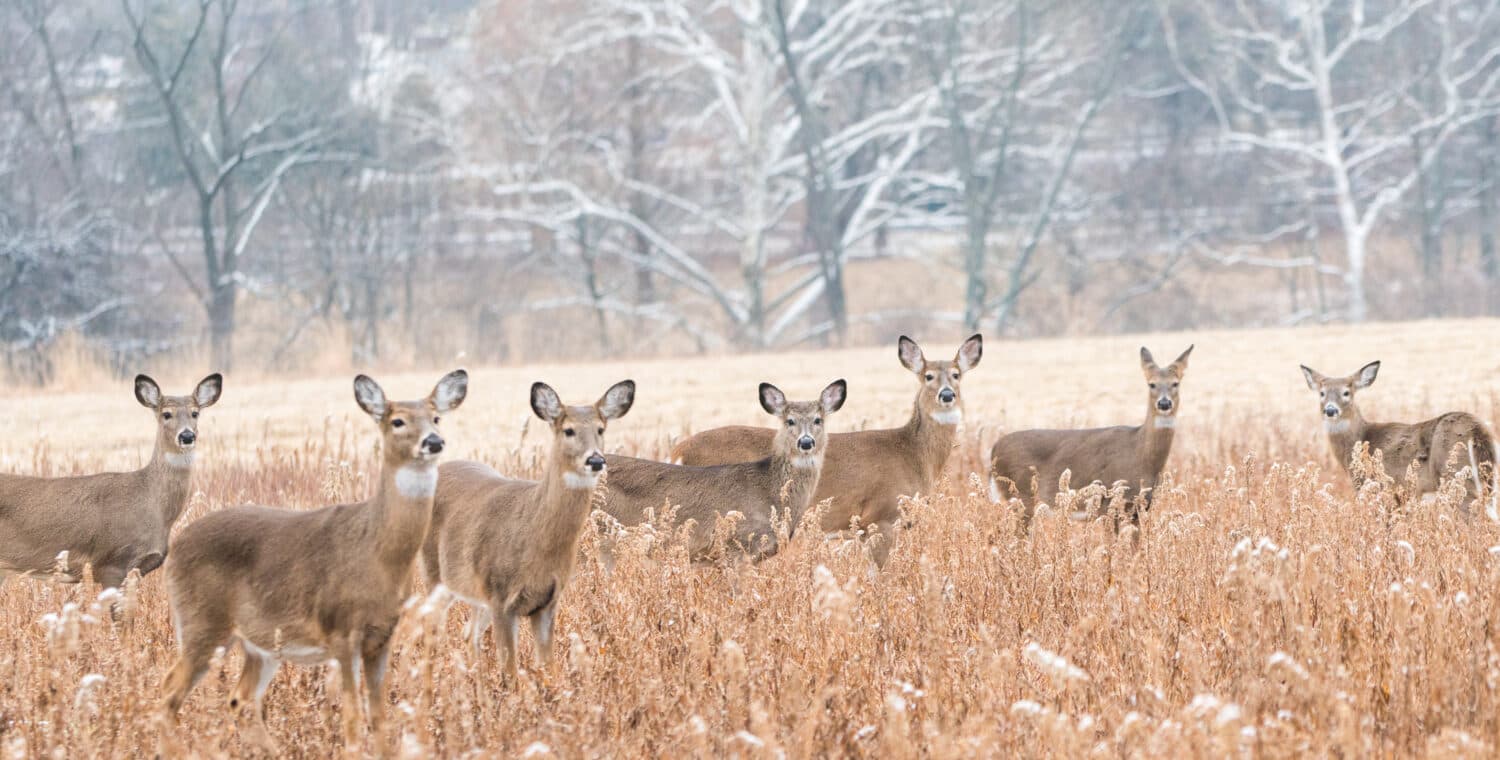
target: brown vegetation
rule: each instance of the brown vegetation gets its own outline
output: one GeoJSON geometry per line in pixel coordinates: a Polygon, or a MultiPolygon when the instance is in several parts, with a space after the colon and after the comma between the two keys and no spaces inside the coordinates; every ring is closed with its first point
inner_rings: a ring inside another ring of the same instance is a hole
{"type": "MultiPolygon", "coordinates": [[[[1320,420],[1296,365],[1354,366],[1379,357],[1383,380],[1360,398],[1371,417],[1412,420],[1448,408],[1469,410],[1494,427],[1500,395],[1500,323],[1471,321],[990,344],[983,371],[965,380],[966,430],[939,493],[907,504],[911,525],[884,571],[872,579],[860,547],[801,532],[775,557],[757,565],[695,567],[661,532],[638,528],[623,541],[612,576],[599,567],[590,536],[557,620],[559,656],[541,673],[523,655],[524,674],[508,689],[491,663],[474,663],[460,632],[468,612],[417,599],[396,632],[389,680],[389,752],[457,757],[478,747],[503,755],[692,755],[1172,756],[1491,755],[1500,749],[1500,650],[1500,525],[1457,517],[1458,484],[1433,503],[1400,506],[1374,482],[1356,494],[1328,453],[1320,420]],[[1046,514],[1023,535],[1016,510],[990,505],[981,478],[987,446],[1001,430],[1134,423],[1140,418],[1138,345],[1180,345],[1198,343],[1165,482],[1135,536],[1046,514]]],[[[135,755],[156,746],[155,695],[175,653],[164,590],[160,573],[128,587],[114,623],[96,585],[56,585],[13,579],[0,588],[0,749],[6,757],[135,755]]],[[[848,404],[831,425],[837,431],[896,423],[910,412],[910,378],[885,346],[871,350],[476,370],[464,412],[446,423],[447,459],[476,458],[514,476],[536,477],[543,465],[550,432],[526,424],[525,389],[535,377],[555,378],[564,398],[593,391],[625,373],[640,383],[635,410],[610,429],[611,450],[656,457],[687,429],[761,421],[753,386],[768,379],[795,396],[811,396],[834,370],[850,379],[848,404]]],[[[236,503],[257,502],[307,507],[368,496],[378,472],[373,436],[347,400],[347,376],[257,384],[226,383],[226,396],[201,427],[202,450],[184,523],[236,503]]],[[[0,400],[10,434],[0,441],[0,466],[12,471],[59,474],[138,464],[149,455],[147,420],[119,384],[82,393],[25,393],[0,400]]],[[[289,756],[325,757],[339,745],[338,680],[327,668],[282,671],[267,694],[270,727],[289,756]]],[[[226,709],[241,654],[219,656],[182,711],[183,731],[206,756],[249,751],[226,709]]],[[[429,375],[390,378],[388,387],[420,387],[429,375]]],[[[176,388],[195,374],[185,368],[163,381],[176,388]]],[[[916,336],[936,344],[959,336],[916,336]]]]}

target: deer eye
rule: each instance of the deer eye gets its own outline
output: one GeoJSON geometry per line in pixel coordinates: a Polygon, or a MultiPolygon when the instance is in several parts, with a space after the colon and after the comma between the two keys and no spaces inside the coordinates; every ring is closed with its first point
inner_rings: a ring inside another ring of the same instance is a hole
{"type": "Polygon", "coordinates": [[[1149,389],[1154,390],[1158,389],[1157,388],[1157,384],[1153,382],[1149,383],[1148,382],[1149,389]]]}
{"type": "Polygon", "coordinates": [[[1179,386],[1179,382],[1174,382],[1170,385],[1172,389],[1177,389],[1179,386]]]}
{"type": "Polygon", "coordinates": [[[960,373],[957,371],[953,371],[949,374],[953,380],[958,380],[960,377],[960,373]]]}
{"type": "Polygon", "coordinates": [[[926,373],[925,377],[926,381],[932,381],[935,379],[935,375],[931,373],[926,373]]]}
{"type": "Polygon", "coordinates": [[[573,437],[577,434],[574,428],[564,428],[564,435],[567,437],[573,437]]]}
{"type": "Polygon", "coordinates": [[[605,428],[604,427],[600,427],[598,428],[597,429],[597,434],[602,436],[605,432],[605,428]]]}
{"type": "Polygon", "coordinates": [[[196,420],[199,416],[199,411],[195,411],[197,410],[191,412],[191,417],[196,420]]]}
{"type": "Polygon", "coordinates": [[[391,424],[393,428],[399,428],[404,427],[406,423],[403,419],[392,419],[391,424]]]}
{"type": "Polygon", "coordinates": [[[441,418],[440,416],[434,416],[433,418],[433,422],[434,424],[438,424],[440,422],[441,418]]]}
{"type": "Polygon", "coordinates": [[[1342,396],[1345,398],[1349,398],[1351,394],[1349,390],[1348,391],[1347,389],[1342,392],[1342,396]]]}
{"type": "Polygon", "coordinates": [[[171,420],[173,416],[172,412],[165,412],[161,415],[163,420],[171,420]]]}
{"type": "Polygon", "coordinates": [[[786,424],[789,428],[795,426],[795,420],[793,419],[788,419],[786,420],[786,424]]]}
{"type": "Polygon", "coordinates": [[[816,426],[821,426],[823,422],[821,418],[815,418],[812,423],[816,426]]]}

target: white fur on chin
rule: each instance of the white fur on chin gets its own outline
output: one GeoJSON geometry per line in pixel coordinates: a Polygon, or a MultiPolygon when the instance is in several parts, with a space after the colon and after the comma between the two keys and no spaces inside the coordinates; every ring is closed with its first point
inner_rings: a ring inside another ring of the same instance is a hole
{"type": "Polygon", "coordinates": [[[1330,433],[1343,433],[1349,430],[1350,424],[1347,419],[1338,418],[1333,420],[1325,420],[1325,430],[1330,433]]]}
{"type": "Polygon", "coordinates": [[[194,452],[169,453],[164,453],[164,460],[170,467],[182,469],[191,467],[194,461],[194,452]]]}
{"type": "Polygon", "coordinates": [[[794,467],[801,469],[813,469],[817,468],[820,462],[819,458],[815,455],[805,454],[792,457],[792,463],[794,467]]]}
{"type": "Polygon", "coordinates": [[[397,471],[394,478],[397,491],[405,498],[431,498],[435,492],[438,476],[436,467],[432,465],[413,464],[401,467],[397,471]]]}
{"type": "Polygon", "coordinates": [[[1175,416],[1158,415],[1154,421],[1154,427],[1161,429],[1168,429],[1175,428],[1175,416]]]}
{"type": "Polygon", "coordinates": [[[948,425],[956,425],[962,422],[963,416],[963,410],[959,407],[955,407],[951,409],[931,412],[930,417],[939,424],[948,425]]]}
{"type": "Polygon", "coordinates": [[[562,474],[564,486],[570,489],[580,489],[591,490],[598,484],[599,476],[597,473],[579,473],[570,471],[562,474]]]}

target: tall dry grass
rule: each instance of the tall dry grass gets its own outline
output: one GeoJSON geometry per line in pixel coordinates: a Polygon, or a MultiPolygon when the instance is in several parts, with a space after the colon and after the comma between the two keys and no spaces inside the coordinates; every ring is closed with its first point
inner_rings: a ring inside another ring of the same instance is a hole
{"type": "MultiPolygon", "coordinates": [[[[521,683],[504,689],[490,648],[474,662],[459,631],[467,612],[415,599],[397,636],[389,686],[391,732],[381,751],[400,756],[738,755],[743,756],[1490,756],[1500,750],[1500,525],[1458,518],[1457,496],[1401,507],[1375,485],[1356,495],[1323,447],[1315,399],[1301,383],[1297,362],[1344,373],[1375,357],[1386,361],[1379,382],[1359,399],[1371,419],[1408,419],[1462,407],[1496,422],[1500,333],[1491,321],[1006,344],[994,341],[964,386],[969,422],[945,485],[909,503],[910,528],[885,571],[874,578],[858,546],[802,534],[761,565],[693,567],[663,529],[632,532],[607,575],[588,545],[558,617],[559,658],[538,672],[524,633],[521,683]],[[1051,514],[1023,535],[1014,511],[988,503],[978,477],[987,445],[1001,429],[1138,422],[1147,396],[1133,357],[1141,339],[1162,353],[1198,342],[1183,388],[1183,416],[1166,486],[1136,535],[1051,514]]],[[[0,756],[135,757],[159,746],[153,714],[160,681],[176,653],[160,574],[126,590],[117,621],[96,588],[10,579],[0,594],[0,756]]],[[[619,451],[652,455],[688,428],[759,420],[753,385],[764,378],[807,396],[838,374],[851,380],[845,427],[892,424],[907,415],[915,386],[889,350],[476,370],[467,404],[444,421],[454,457],[480,458],[518,475],[537,473],[545,434],[524,424],[526,385],[545,378],[569,398],[594,393],[626,375],[641,383],[637,407],[609,433],[619,451]]],[[[245,501],[305,508],[364,496],[372,486],[374,431],[354,410],[346,377],[241,385],[228,378],[223,402],[205,413],[196,491],[184,520],[245,501]]],[[[0,398],[10,434],[0,441],[0,466],[11,471],[66,473],[135,465],[146,456],[151,424],[123,383],[114,387],[0,398]]],[[[288,756],[323,757],[339,747],[337,684],[329,670],[285,667],[268,692],[270,727],[288,756]]],[[[240,661],[233,650],[220,658],[185,707],[181,737],[202,756],[251,754],[226,704],[240,661]]],[[[425,391],[432,374],[380,378],[397,395],[425,391]]],[[[923,345],[934,356],[956,348],[956,338],[923,345]]]]}

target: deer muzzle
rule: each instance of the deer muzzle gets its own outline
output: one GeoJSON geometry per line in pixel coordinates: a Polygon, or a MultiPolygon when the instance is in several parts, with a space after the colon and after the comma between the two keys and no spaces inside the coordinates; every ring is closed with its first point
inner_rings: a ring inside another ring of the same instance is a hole
{"type": "Polygon", "coordinates": [[[419,448],[422,455],[435,455],[441,452],[444,447],[444,440],[436,434],[428,434],[422,441],[419,448]]]}
{"type": "Polygon", "coordinates": [[[585,459],[586,466],[594,473],[598,473],[604,470],[606,462],[603,456],[598,453],[594,453],[585,459]]]}

